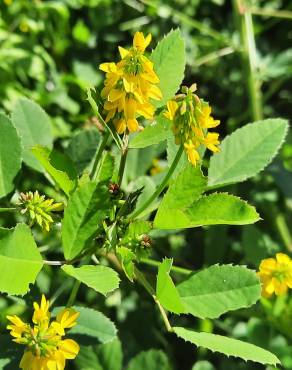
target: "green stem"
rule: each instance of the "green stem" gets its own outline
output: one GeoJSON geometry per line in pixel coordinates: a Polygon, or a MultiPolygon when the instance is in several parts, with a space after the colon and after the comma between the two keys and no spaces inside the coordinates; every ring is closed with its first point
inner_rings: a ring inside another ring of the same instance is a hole
{"type": "Polygon", "coordinates": [[[0,213],[5,212],[12,212],[17,211],[17,208],[11,208],[13,207],[9,208],[0,208],[0,213]]]}
{"type": "Polygon", "coordinates": [[[72,307],[74,305],[81,283],[80,281],[76,280],[73,286],[71,293],[67,302],[66,307],[72,307]]]}
{"type": "Polygon", "coordinates": [[[148,208],[151,204],[162,192],[167,185],[180,159],[184,149],[182,145],[181,145],[177,152],[177,153],[168,171],[160,185],[158,186],[156,190],[151,196],[148,200],[146,200],[144,204],[131,215],[131,219],[134,219],[138,217],[144,210],[148,208]]]}
{"type": "Polygon", "coordinates": [[[256,50],[255,40],[253,26],[252,15],[250,11],[244,5],[244,1],[240,0],[233,0],[233,6],[235,15],[237,19],[238,29],[240,35],[243,48],[242,53],[244,69],[246,76],[250,105],[251,116],[253,120],[259,120],[263,118],[261,83],[258,77],[258,60],[256,50]]]}
{"type": "Polygon", "coordinates": [[[280,236],[287,250],[291,253],[292,251],[292,237],[290,233],[289,228],[283,215],[282,214],[278,214],[276,217],[275,222],[280,236]]]}
{"type": "Polygon", "coordinates": [[[265,17],[272,17],[288,19],[292,19],[292,11],[286,10],[278,10],[265,8],[249,7],[248,10],[253,14],[265,17]]]}
{"type": "Polygon", "coordinates": [[[95,180],[97,176],[98,172],[98,166],[100,161],[102,157],[103,151],[104,151],[111,132],[107,131],[104,136],[99,148],[96,153],[94,163],[90,174],[90,178],[93,180],[95,180]]]}
{"type": "MultiPolygon", "coordinates": [[[[179,273],[184,275],[188,275],[192,273],[192,270],[191,270],[177,266],[172,265],[171,270],[171,271],[179,273]]],[[[159,267],[161,263],[158,261],[148,258],[142,258],[141,261],[143,263],[152,266],[159,267]]]]}
{"type": "Polygon", "coordinates": [[[218,50],[216,50],[197,59],[194,63],[194,67],[199,67],[202,65],[206,64],[219,58],[222,57],[229,55],[235,52],[235,48],[229,46],[218,50]]]}
{"type": "Polygon", "coordinates": [[[140,272],[136,267],[135,270],[135,275],[137,279],[143,286],[152,297],[157,305],[160,312],[166,328],[168,332],[173,332],[172,326],[171,325],[168,319],[167,314],[166,312],[157,298],[154,290],[143,274],[144,273],[140,272]]]}
{"type": "Polygon", "coordinates": [[[92,108],[94,113],[98,118],[103,125],[103,126],[107,128],[107,129],[111,134],[116,143],[120,150],[121,148],[122,150],[122,144],[121,139],[116,131],[111,125],[111,124],[105,122],[99,111],[98,107],[95,101],[92,97],[91,93],[91,89],[88,89],[87,92],[87,99],[92,108]]]}
{"type": "Polygon", "coordinates": [[[123,178],[123,176],[125,168],[128,151],[128,135],[126,135],[124,139],[124,144],[122,149],[122,153],[120,163],[118,175],[118,185],[121,186],[123,178]]]}

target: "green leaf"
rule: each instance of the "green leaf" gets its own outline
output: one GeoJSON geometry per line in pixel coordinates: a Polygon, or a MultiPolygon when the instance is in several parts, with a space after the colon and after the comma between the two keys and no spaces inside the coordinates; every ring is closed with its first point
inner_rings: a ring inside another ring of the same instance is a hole
{"type": "Polygon", "coordinates": [[[52,130],[50,119],[44,110],[36,103],[26,98],[22,98],[17,101],[12,112],[12,121],[21,139],[23,150],[23,159],[26,164],[38,171],[42,171],[42,169],[38,162],[31,152],[31,148],[36,145],[46,146],[51,148],[53,143],[52,130]]]}
{"type": "Polygon", "coordinates": [[[34,283],[37,276],[43,265],[42,259],[32,235],[29,227],[24,224],[19,224],[13,229],[0,228],[0,269],[1,273],[0,286],[0,291],[13,295],[23,295],[29,291],[29,284],[34,283]]]}
{"type": "Polygon", "coordinates": [[[114,158],[111,153],[107,152],[104,152],[100,163],[100,167],[96,177],[96,182],[108,181],[112,178],[114,169],[114,158]]]}
{"type": "Polygon", "coordinates": [[[149,221],[139,220],[135,220],[131,222],[130,223],[126,231],[123,239],[128,240],[132,239],[136,239],[140,237],[140,236],[144,234],[148,234],[152,227],[151,223],[149,221]]]}
{"type": "Polygon", "coordinates": [[[47,148],[40,146],[36,146],[31,149],[34,155],[44,168],[47,172],[65,193],[69,196],[72,191],[74,190],[77,185],[77,173],[74,164],[69,157],[55,150],[51,150],[47,148]]]}
{"type": "Polygon", "coordinates": [[[12,181],[20,169],[21,165],[21,146],[20,139],[15,128],[10,120],[4,114],[0,114],[0,135],[1,139],[0,152],[0,198],[6,195],[12,191],[14,186],[12,181]]]}
{"type": "Polygon", "coordinates": [[[214,352],[218,352],[224,354],[228,356],[232,356],[241,358],[247,361],[248,360],[256,362],[263,364],[272,365],[280,364],[279,359],[273,354],[268,351],[261,348],[252,344],[241,341],[223,336],[210,333],[201,332],[201,333],[181,327],[173,327],[174,331],[177,335],[179,337],[185,340],[194,344],[199,347],[203,347],[208,349],[214,352]]]}
{"type": "Polygon", "coordinates": [[[93,237],[94,234],[97,230],[101,221],[109,211],[110,206],[108,189],[103,185],[97,185],[93,182],[89,182],[81,185],[72,195],[69,200],[68,205],[65,210],[62,226],[62,241],[65,258],[69,260],[77,256],[85,247],[89,239],[93,237]]]}
{"type": "Polygon", "coordinates": [[[147,351],[139,353],[138,355],[131,360],[128,366],[127,370],[171,370],[172,368],[164,352],[157,350],[152,349],[147,351]]]}
{"type": "Polygon", "coordinates": [[[160,217],[158,220],[154,219],[154,226],[161,229],[173,229],[197,227],[207,225],[216,225],[220,224],[237,225],[243,225],[257,222],[260,218],[254,207],[249,205],[248,203],[235,196],[225,193],[214,193],[210,195],[201,197],[198,201],[194,202],[191,206],[181,210],[177,210],[174,218],[174,214],[164,213],[164,218],[160,217]]]}
{"type": "Polygon", "coordinates": [[[184,77],[184,73],[186,61],[184,41],[178,28],[177,30],[173,30],[166,35],[153,51],[151,55],[151,59],[154,64],[154,69],[160,80],[159,86],[163,96],[161,101],[154,103],[157,108],[166,104],[168,100],[172,99],[179,88],[184,77]]]}
{"type": "Polygon", "coordinates": [[[156,289],[156,295],[159,301],[167,310],[177,314],[185,312],[185,308],[177,290],[169,274],[172,264],[173,260],[165,258],[159,267],[158,271],[156,289]]]}
{"type": "Polygon", "coordinates": [[[136,257],[134,253],[128,248],[121,246],[116,249],[116,253],[118,258],[127,277],[130,281],[133,281],[134,277],[134,261],[136,257]]]}
{"type": "Polygon", "coordinates": [[[161,228],[169,223],[176,223],[174,228],[178,228],[180,224],[185,225],[188,221],[183,211],[188,207],[196,200],[200,197],[206,186],[206,180],[199,167],[193,167],[189,162],[179,174],[175,180],[171,183],[167,192],[164,196],[154,220],[154,227],[161,228]]]}
{"type": "Polygon", "coordinates": [[[251,306],[261,297],[261,288],[259,280],[255,272],[242,266],[222,265],[223,266],[214,265],[199,272],[191,275],[184,281],[177,286],[178,292],[185,307],[185,311],[197,317],[204,318],[216,318],[228,311],[251,306]]]}
{"type": "Polygon", "coordinates": [[[99,132],[95,129],[89,130],[84,130],[73,136],[66,151],[69,157],[71,158],[75,165],[79,174],[81,174],[91,162],[94,156],[99,145],[100,140],[100,136],[99,132]]]}
{"type": "Polygon", "coordinates": [[[92,346],[85,345],[80,347],[80,351],[77,357],[74,362],[74,366],[75,364],[79,370],[122,370],[122,365],[123,355],[122,351],[121,342],[116,338],[110,342],[92,346]]]}
{"type": "Polygon", "coordinates": [[[108,267],[100,265],[84,265],[79,268],[76,268],[71,265],[63,265],[62,270],[71,276],[75,278],[96,291],[105,295],[113,290],[118,288],[120,280],[116,271],[108,267]]]}
{"type": "Polygon", "coordinates": [[[221,151],[211,157],[208,178],[208,187],[220,186],[243,181],[255,175],[266,167],[270,163],[277,153],[283,142],[288,130],[288,124],[286,120],[280,119],[266,119],[266,120],[254,122],[244,126],[225,138],[222,142],[221,147],[221,151]]]}
{"type": "MultiPolygon", "coordinates": [[[[108,318],[100,312],[86,307],[74,306],[74,309],[79,312],[79,316],[77,320],[77,325],[70,329],[70,336],[76,336],[74,335],[89,337],[96,339],[102,343],[106,343],[111,341],[116,338],[117,330],[113,322],[108,318]]],[[[55,315],[65,307],[59,307],[54,309],[53,314],[55,315]]]]}
{"type": "Polygon", "coordinates": [[[130,142],[129,148],[144,148],[152,145],[157,144],[167,139],[173,135],[172,130],[172,122],[166,118],[162,116],[158,116],[156,120],[153,124],[146,126],[142,132],[137,134],[130,142]]]}

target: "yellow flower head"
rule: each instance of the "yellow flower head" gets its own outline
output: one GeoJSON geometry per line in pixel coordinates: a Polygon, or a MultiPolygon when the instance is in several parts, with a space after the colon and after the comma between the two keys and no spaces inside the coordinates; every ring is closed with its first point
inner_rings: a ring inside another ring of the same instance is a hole
{"type": "Polygon", "coordinates": [[[59,313],[55,321],[50,322],[49,302],[43,294],[40,304],[34,302],[34,312],[32,320],[34,325],[24,323],[18,316],[6,316],[11,323],[7,327],[13,337],[15,342],[25,345],[26,349],[20,363],[20,368],[24,370],[64,370],[67,359],[74,359],[77,355],[79,351],[79,346],[74,340],[61,338],[65,335],[65,330],[74,326],[79,313],[72,309],[66,308],[59,313]]]}
{"type": "Polygon", "coordinates": [[[164,114],[169,120],[173,121],[173,129],[176,144],[184,146],[189,161],[195,166],[200,161],[200,157],[198,149],[202,146],[204,146],[213,152],[218,152],[219,150],[218,146],[220,143],[218,133],[208,132],[208,129],[213,128],[219,125],[220,121],[214,119],[211,115],[211,108],[208,103],[199,98],[195,93],[196,89],[196,85],[192,85],[190,88],[184,87],[182,89],[182,93],[176,96],[174,100],[169,101],[167,104],[167,110],[164,114]]]}
{"type": "Polygon", "coordinates": [[[118,133],[121,134],[127,130],[130,132],[138,131],[140,127],[137,120],[140,115],[152,121],[155,109],[150,99],[161,100],[162,96],[161,92],[158,86],[159,79],[154,70],[153,63],[143,53],[151,41],[151,35],[145,36],[140,32],[136,32],[133,41],[133,46],[129,50],[119,47],[121,60],[117,63],[102,63],[99,68],[106,73],[105,85],[101,93],[101,95],[104,100],[104,109],[106,113],[105,122],[112,120],[118,133]]]}
{"type": "Polygon", "coordinates": [[[262,260],[259,269],[258,275],[260,278],[262,285],[262,295],[265,297],[269,297],[275,294],[278,296],[283,295],[287,292],[288,288],[292,288],[292,261],[288,255],[281,253],[277,253],[275,258],[270,258],[262,260]]]}

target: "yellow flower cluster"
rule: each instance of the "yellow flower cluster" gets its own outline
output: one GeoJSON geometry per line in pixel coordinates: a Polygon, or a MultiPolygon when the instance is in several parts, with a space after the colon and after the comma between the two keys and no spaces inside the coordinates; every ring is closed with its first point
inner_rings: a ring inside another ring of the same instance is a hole
{"type": "Polygon", "coordinates": [[[32,326],[24,322],[16,315],[7,317],[11,323],[6,328],[10,330],[10,334],[14,337],[13,341],[27,346],[20,363],[20,368],[24,370],[63,370],[67,359],[74,359],[77,355],[79,351],[79,346],[73,339],[61,339],[65,334],[65,330],[73,327],[76,323],[79,313],[71,309],[64,309],[58,314],[55,321],[50,322],[49,302],[43,294],[40,305],[34,301],[34,312],[32,320],[34,325],[32,326]]]}
{"type": "Polygon", "coordinates": [[[262,285],[262,295],[265,297],[271,297],[274,293],[278,296],[283,295],[287,292],[288,288],[292,289],[292,261],[288,255],[281,253],[277,253],[275,258],[270,258],[262,260],[259,269],[258,275],[260,278],[262,285]]]}
{"type": "Polygon", "coordinates": [[[100,94],[105,101],[104,106],[107,115],[104,121],[108,122],[112,119],[118,133],[121,134],[127,130],[132,133],[139,129],[139,125],[137,119],[138,116],[142,116],[147,119],[152,120],[155,109],[150,100],[151,99],[161,100],[162,96],[160,89],[156,86],[159,82],[159,78],[154,71],[153,64],[143,53],[151,41],[151,36],[150,34],[145,38],[142,32],[136,32],[133,41],[133,47],[127,50],[119,46],[121,60],[117,63],[104,63],[100,65],[100,69],[106,73],[105,86],[100,94]]]}
{"type": "Polygon", "coordinates": [[[182,89],[182,93],[176,96],[174,100],[169,101],[167,104],[167,110],[164,115],[170,120],[173,121],[173,130],[175,137],[176,144],[180,145],[183,144],[188,157],[188,160],[195,166],[200,159],[198,148],[203,145],[213,152],[217,152],[220,150],[217,146],[219,143],[219,134],[214,132],[208,132],[208,129],[216,127],[220,124],[220,120],[215,120],[211,115],[211,108],[208,103],[199,98],[194,92],[196,91],[196,86],[194,83],[190,88],[184,87],[182,89]]]}

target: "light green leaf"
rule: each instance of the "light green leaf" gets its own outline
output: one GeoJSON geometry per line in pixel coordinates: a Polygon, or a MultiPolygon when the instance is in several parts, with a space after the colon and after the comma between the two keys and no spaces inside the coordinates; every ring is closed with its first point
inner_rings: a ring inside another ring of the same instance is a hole
{"type": "Polygon", "coordinates": [[[152,349],[147,351],[139,353],[138,355],[131,360],[128,366],[127,370],[171,370],[172,368],[164,352],[157,350],[152,349]]]}
{"type": "Polygon", "coordinates": [[[255,272],[242,266],[223,265],[221,266],[215,265],[191,275],[184,281],[177,286],[178,291],[185,308],[186,312],[201,318],[216,318],[228,311],[246,307],[253,305],[261,297],[261,288],[259,280],[255,272]]]}
{"type": "Polygon", "coordinates": [[[160,80],[159,86],[163,96],[161,101],[154,103],[157,108],[166,104],[168,100],[172,99],[179,88],[184,77],[184,73],[186,61],[184,41],[178,28],[177,30],[173,30],[166,35],[153,51],[151,55],[151,59],[154,64],[154,69],[160,80]]]}
{"type": "Polygon", "coordinates": [[[24,224],[19,224],[13,229],[0,228],[0,269],[1,273],[0,286],[0,291],[13,295],[23,295],[29,291],[29,284],[34,283],[37,276],[43,265],[42,259],[32,235],[29,227],[24,224]]]}
{"type": "Polygon", "coordinates": [[[69,260],[77,256],[85,247],[88,241],[98,229],[100,222],[108,212],[110,207],[109,200],[109,194],[107,188],[101,185],[97,185],[92,182],[82,184],[82,185],[74,192],[69,200],[68,205],[65,209],[63,222],[62,225],[62,241],[65,258],[69,260]]]}
{"type": "Polygon", "coordinates": [[[21,165],[21,148],[20,139],[15,128],[10,120],[4,114],[0,114],[0,135],[1,139],[0,152],[0,198],[10,193],[13,189],[13,180],[16,175],[20,169],[21,165]]]}
{"type": "Polygon", "coordinates": [[[22,98],[17,101],[12,112],[12,121],[21,139],[23,150],[23,159],[25,163],[36,170],[42,171],[41,166],[31,152],[31,148],[36,145],[46,146],[51,148],[53,143],[52,130],[50,119],[44,110],[36,103],[28,99],[22,98]]]}
{"type": "Polygon", "coordinates": [[[73,136],[66,151],[67,155],[71,158],[75,165],[79,174],[81,174],[91,162],[94,156],[99,145],[100,140],[100,136],[99,132],[95,129],[89,130],[84,130],[80,132],[73,136]]]}
{"type": "Polygon", "coordinates": [[[168,214],[164,213],[165,218],[159,217],[158,222],[155,218],[154,226],[161,229],[173,229],[197,227],[207,225],[216,225],[220,224],[237,225],[243,225],[257,222],[260,218],[254,207],[237,197],[226,193],[214,193],[210,195],[201,197],[198,201],[194,202],[191,206],[181,210],[177,210],[174,218],[173,214],[168,214]]]}
{"type": "Polygon", "coordinates": [[[214,352],[218,352],[224,354],[228,356],[232,356],[241,358],[247,361],[248,360],[256,362],[263,364],[272,365],[280,364],[279,359],[273,354],[266,350],[252,344],[248,343],[238,340],[223,336],[210,333],[201,332],[201,333],[181,327],[173,327],[174,331],[177,335],[179,337],[185,340],[194,344],[199,347],[203,347],[208,349],[214,352]]]}
{"type": "Polygon", "coordinates": [[[71,276],[75,278],[96,291],[105,295],[113,290],[118,288],[120,280],[116,271],[108,267],[100,265],[84,265],[79,268],[76,268],[71,265],[63,265],[62,270],[71,276]]]}
{"type": "Polygon", "coordinates": [[[159,267],[158,271],[156,289],[156,295],[159,301],[167,310],[177,314],[185,312],[185,308],[177,290],[169,274],[172,264],[173,260],[165,258],[159,267]]]}
{"type": "Polygon", "coordinates": [[[222,141],[221,147],[221,151],[211,157],[208,178],[208,187],[220,186],[243,181],[255,175],[266,167],[270,163],[277,153],[283,142],[288,130],[288,124],[286,120],[280,119],[266,119],[266,120],[254,122],[236,130],[236,131],[222,141]]]}
{"type": "Polygon", "coordinates": [[[172,122],[166,118],[162,116],[158,116],[156,120],[153,124],[146,126],[143,131],[137,134],[130,142],[129,148],[144,148],[158,143],[167,139],[173,135],[172,130],[172,122]]]}
{"type": "Polygon", "coordinates": [[[169,223],[175,223],[175,228],[179,228],[180,223],[184,225],[189,222],[183,211],[188,207],[196,200],[200,197],[206,186],[206,180],[199,167],[193,167],[189,162],[179,174],[175,180],[171,183],[167,192],[164,196],[154,220],[154,227],[161,228],[169,223]]]}
{"type": "Polygon", "coordinates": [[[131,222],[130,223],[126,231],[123,239],[128,240],[132,239],[136,239],[142,235],[145,234],[149,233],[149,232],[152,228],[152,226],[150,222],[149,221],[139,220],[135,220],[131,222]]]}
{"type": "Polygon", "coordinates": [[[134,253],[128,248],[121,246],[116,249],[116,253],[118,258],[127,277],[130,281],[133,281],[134,277],[134,261],[136,257],[134,253]]]}
{"type": "Polygon", "coordinates": [[[41,164],[42,166],[53,179],[68,196],[75,188],[77,184],[77,173],[74,164],[69,157],[55,150],[51,150],[47,148],[40,146],[36,146],[31,149],[34,155],[41,164]]]}
{"type": "MultiPolygon", "coordinates": [[[[100,312],[89,308],[77,306],[73,306],[74,309],[80,313],[77,319],[77,325],[70,329],[70,336],[78,335],[83,336],[87,336],[96,339],[102,343],[106,343],[111,341],[116,338],[117,330],[113,322],[108,318],[100,312]]],[[[55,315],[65,307],[59,307],[54,309],[53,314],[55,315]]]]}

